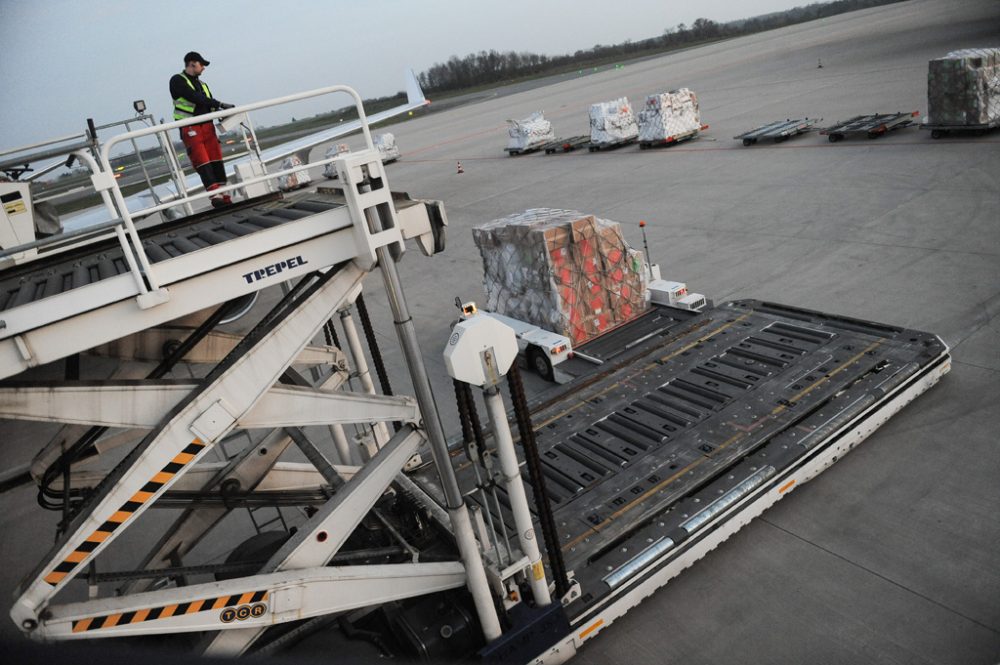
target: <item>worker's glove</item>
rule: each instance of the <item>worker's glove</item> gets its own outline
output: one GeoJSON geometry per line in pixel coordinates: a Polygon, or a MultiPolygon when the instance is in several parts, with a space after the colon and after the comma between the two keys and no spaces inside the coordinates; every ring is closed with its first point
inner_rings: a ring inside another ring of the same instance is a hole
{"type": "Polygon", "coordinates": [[[234,108],[235,106],[234,104],[224,103],[220,103],[220,109],[224,109],[222,110],[234,108]]]}

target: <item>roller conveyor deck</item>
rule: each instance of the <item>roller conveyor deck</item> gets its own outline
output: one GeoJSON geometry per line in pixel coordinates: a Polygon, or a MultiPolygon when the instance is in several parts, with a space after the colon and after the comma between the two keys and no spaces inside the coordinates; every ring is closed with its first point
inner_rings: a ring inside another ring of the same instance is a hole
{"type": "MultiPolygon", "coordinates": [[[[160,226],[143,234],[143,246],[153,264],[181,256],[322,212],[342,207],[343,203],[315,198],[284,200],[276,196],[270,196],[232,210],[202,213],[160,226]]],[[[105,241],[87,245],[77,250],[52,255],[43,259],[0,272],[0,312],[85,286],[129,272],[122,250],[114,236],[105,241]]]]}
{"type": "MultiPolygon", "coordinates": [[[[668,566],[714,528],[705,510],[713,505],[721,522],[730,508],[759,496],[774,502],[782,493],[828,466],[847,450],[832,452],[850,429],[865,423],[864,436],[949,369],[947,347],[934,335],[755,301],[737,301],[686,318],[665,307],[660,334],[650,334],[648,321],[633,330],[623,329],[616,341],[628,350],[534,402],[532,418],[565,563],[582,587],[582,597],[566,609],[575,623],[596,616],[620,591],[668,566]],[[664,552],[646,551],[658,542],[664,552]]],[[[458,475],[469,496],[510,532],[514,525],[506,494],[497,487],[498,505],[476,490],[476,473],[463,456],[458,475]]],[[[419,481],[435,496],[434,477],[424,473],[419,481]]]]}
{"type": "MultiPolygon", "coordinates": [[[[257,291],[355,257],[357,249],[350,207],[342,189],[322,188],[318,191],[286,196],[270,195],[222,210],[213,210],[174,221],[139,229],[138,233],[158,288],[150,288],[149,273],[142,273],[143,285],[138,284],[138,272],[130,269],[120,239],[110,231],[82,243],[78,238],[52,244],[31,261],[0,269],[0,380],[30,367],[50,362],[257,291]],[[152,303],[141,301],[155,295],[152,303]]],[[[434,235],[433,244],[443,246],[444,213],[439,203],[411,199],[405,194],[390,193],[403,239],[434,235]]]]}

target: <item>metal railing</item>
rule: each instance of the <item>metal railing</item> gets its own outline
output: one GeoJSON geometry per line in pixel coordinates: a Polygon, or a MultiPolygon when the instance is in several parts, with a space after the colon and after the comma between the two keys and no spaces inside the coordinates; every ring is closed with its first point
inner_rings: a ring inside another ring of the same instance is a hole
{"type": "Polygon", "coordinates": [[[133,273],[141,295],[161,288],[144,249],[134,222],[134,217],[145,216],[177,206],[188,206],[193,202],[333,162],[337,156],[250,178],[209,191],[193,194],[182,190],[171,200],[131,212],[117,182],[113,177],[110,161],[111,151],[117,144],[156,134],[165,134],[172,130],[262,109],[335,93],[347,93],[353,98],[368,150],[375,150],[360,94],[349,86],[336,85],[253,103],[177,121],[139,129],[114,136],[101,149],[99,166],[92,159],[86,160],[94,172],[95,185],[111,215],[117,221],[114,225],[126,262],[133,273]]]}

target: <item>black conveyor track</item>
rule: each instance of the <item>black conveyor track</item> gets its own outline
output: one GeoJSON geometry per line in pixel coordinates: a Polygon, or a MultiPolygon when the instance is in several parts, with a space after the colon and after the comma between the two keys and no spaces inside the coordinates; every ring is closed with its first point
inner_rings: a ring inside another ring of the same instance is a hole
{"type": "MultiPolygon", "coordinates": [[[[247,235],[342,206],[338,203],[315,195],[306,199],[276,199],[226,210],[211,211],[139,231],[149,261],[153,264],[247,235]]],[[[117,239],[110,239],[0,271],[0,312],[128,272],[128,267],[117,239]]]]}

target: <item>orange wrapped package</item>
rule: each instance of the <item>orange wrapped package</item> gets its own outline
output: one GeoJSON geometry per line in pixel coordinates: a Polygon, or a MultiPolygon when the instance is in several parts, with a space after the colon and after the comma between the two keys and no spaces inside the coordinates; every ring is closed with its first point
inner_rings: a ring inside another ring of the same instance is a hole
{"type": "Polygon", "coordinates": [[[568,336],[576,346],[642,314],[646,307],[646,275],[642,253],[627,246],[618,223],[575,211],[552,209],[531,209],[477,226],[473,230],[474,240],[483,258],[486,309],[568,336]]]}

